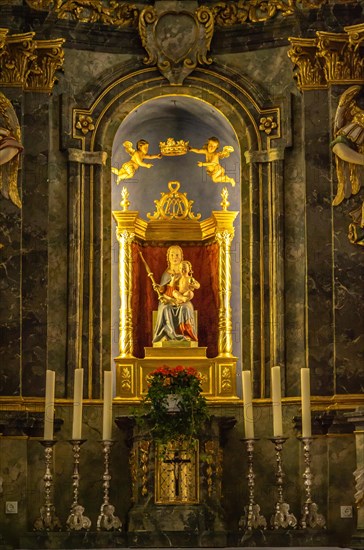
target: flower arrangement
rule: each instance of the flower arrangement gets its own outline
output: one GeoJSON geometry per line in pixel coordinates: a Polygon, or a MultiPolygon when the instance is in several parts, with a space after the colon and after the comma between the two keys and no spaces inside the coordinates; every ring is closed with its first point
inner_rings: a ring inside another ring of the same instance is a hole
{"type": "Polygon", "coordinates": [[[185,439],[191,440],[197,437],[204,423],[209,418],[206,400],[202,395],[201,378],[197,370],[191,367],[176,366],[170,367],[163,365],[150,373],[148,377],[148,390],[143,402],[148,411],[147,417],[152,436],[160,443],[165,444],[172,440],[185,439]],[[172,408],[170,404],[171,398],[175,400],[172,408]]]}

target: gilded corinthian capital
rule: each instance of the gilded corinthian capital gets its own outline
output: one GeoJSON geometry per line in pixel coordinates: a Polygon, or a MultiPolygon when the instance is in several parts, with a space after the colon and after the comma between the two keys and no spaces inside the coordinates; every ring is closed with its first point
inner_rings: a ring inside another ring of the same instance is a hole
{"type": "Polygon", "coordinates": [[[292,37],[288,39],[291,43],[292,48],[288,51],[288,55],[295,67],[295,71],[294,76],[297,82],[297,85],[300,90],[323,88],[327,88],[327,83],[325,77],[322,60],[317,55],[317,43],[316,39],[296,38],[292,37]]]}
{"type": "Polygon", "coordinates": [[[292,45],[288,55],[295,66],[295,76],[299,89],[303,90],[324,88],[331,84],[362,84],[364,77],[364,65],[363,61],[364,45],[364,24],[349,26],[344,28],[345,33],[335,33],[318,31],[314,39],[297,38],[293,37],[289,38],[292,45]]]}
{"type": "Polygon", "coordinates": [[[46,92],[50,92],[53,88],[55,81],[56,81],[55,72],[62,67],[64,60],[64,52],[62,48],[65,39],[59,38],[61,39],[36,41],[35,58],[29,68],[25,88],[30,90],[46,92]]]}
{"type": "Polygon", "coordinates": [[[45,40],[36,41],[34,32],[11,35],[9,35],[7,29],[0,29],[0,84],[9,87],[20,87],[29,90],[44,92],[48,93],[52,91],[55,80],[55,72],[63,66],[64,54],[62,47],[65,39],[45,40]]]}

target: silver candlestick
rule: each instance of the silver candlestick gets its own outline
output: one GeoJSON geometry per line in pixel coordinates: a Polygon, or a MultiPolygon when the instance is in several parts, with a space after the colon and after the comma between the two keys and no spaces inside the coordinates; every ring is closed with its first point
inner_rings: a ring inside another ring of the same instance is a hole
{"type": "Polygon", "coordinates": [[[115,507],[109,503],[109,493],[111,477],[109,469],[111,448],[113,444],[113,440],[103,440],[102,443],[103,446],[104,462],[103,487],[104,491],[103,501],[97,521],[97,531],[110,531],[121,530],[122,524],[121,520],[116,516],[114,515],[115,507]]]}
{"type": "Polygon", "coordinates": [[[286,528],[296,528],[297,524],[297,519],[290,511],[290,507],[288,503],[284,502],[283,495],[283,482],[285,475],[282,466],[282,454],[283,444],[287,441],[288,437],[275,437],[269,439],[274,443],[276,455],[276,470],[275,474],[276,478],[277,494],[277,500],[275,506],[275,512],[272,516],[270,522],[272,529],[286,528]]]}
{"type": "Polygon", "coordinates": [[[244,512],[239,521],[239,528],[245,530],[260,529],[258,528],[265,529],[267,526],[267,522],[263,515],[260,514],[260,506],[255,501],[255,497],[254,493],[255,489],[255,477],[253,465],[254,457],[254,442],[258,440],[256,439],[247,438],[242,440],[246,443],[247,454],[248,458],[248,471],[247,475],[249,496],[248,505],[244,507],[244,512]]]}
{"type": "Polygon", "coordinates": [[[303,475],[304,484],[306,495],[306,497],[302,512],[302,516],[300,520],[300,527],[304,529],[309,528],[325,528],[326,524],[324,516],[318,512],[318,505],[312,501],[311,490],[313,482],[313,476],[311,470],[311,445],[313,438],[311,437],[299,437],[298,439],[302,442],[304,449],[304,455],[305,469],[303,475]]]}
{"type": "Polygon", "coordinates": [[[80,451],[81,445],[87,440],[70,440],[70,444],[72,445],[74,470],[73,471],[72,482],[73,490],[73,501],[71,507],[70,513],[67,519],[66,524],[68,530],[80,531],[81,530],[89,530],[91,526],[91,520],[87,516],[83,515],[84,511],[84,507],[80,505],[78,501],[79,491],[79,480],[80,482],[79,465],[80,451]]]}
{"type": "Polygon", "coordinates": [[[45,473],[43,477],[44,485],[44,504],[40,509],[40,516],[35,521],[32,528],[36,531],[59,531],[62,527],[60,521],[56,515],[55,511],[55,507],[52,501],[53,487],[53,479],[51,466],[53,457],[53,447],[57,441],[51,440],[41,440],[40,443],[44,447],[45,465],[45,473]]]}

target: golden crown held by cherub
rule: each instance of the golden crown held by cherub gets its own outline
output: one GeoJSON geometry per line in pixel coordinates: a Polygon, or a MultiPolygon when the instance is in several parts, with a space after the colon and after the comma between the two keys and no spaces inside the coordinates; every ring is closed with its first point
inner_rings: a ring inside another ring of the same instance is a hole
{"type": "Polygon", "coordinates": [[[189,142],[183,140],[175,141],[174,138],[169,138],[164,142],[159,143],[161,154],[164,156],[177,156],[186,154],[188,150],[189,142]]]}

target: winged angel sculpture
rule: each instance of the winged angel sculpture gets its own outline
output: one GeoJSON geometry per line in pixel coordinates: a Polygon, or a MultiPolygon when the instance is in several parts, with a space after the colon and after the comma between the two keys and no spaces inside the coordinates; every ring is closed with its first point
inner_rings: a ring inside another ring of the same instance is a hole
{"type": "Polygon", "coordinates": [[[128,141],[123,142],[124,150],[131,156],[130,160],[122,164],[121,168],[112,167],[112,173],[117,174],[117,185],[122,180],[133,178],[139,167],[150,168],[154,165],[153,164],[144,162],[144,159],[157,159],[161,158],[162,154],[152,155],[148,154],[149,143],[143,139],[137,140],[136,149],[133,148],[132,142],[128,141]]]}
{"type": "Polygon", "coordinates": [[[23,147],[20,142],[20,129],[15,111],[10,101],[0,92],[0,192],[6,198],[11,200],[20,209],[22,205],[17,186],[17,180],[19,161],[19,155],[23,149],[23,147]]]}
{"type": "MultiPolygon", "coordinates": [[[[360,190],[364,175],[364,110],[358,105],[358,101],[363,95],[363,86],[351,86],[341,96],[336,113],[334,125],[334,140],[331,145],[335,158],[338,183],[337,193],[333,201],[334,206],[341,204],[343,200],[357,194],[360,190]]],[[[350,213],[353,221],[349,228],[349,240],[354,243],[364,245],[364,202],[360,206],[350,213]]]]}

